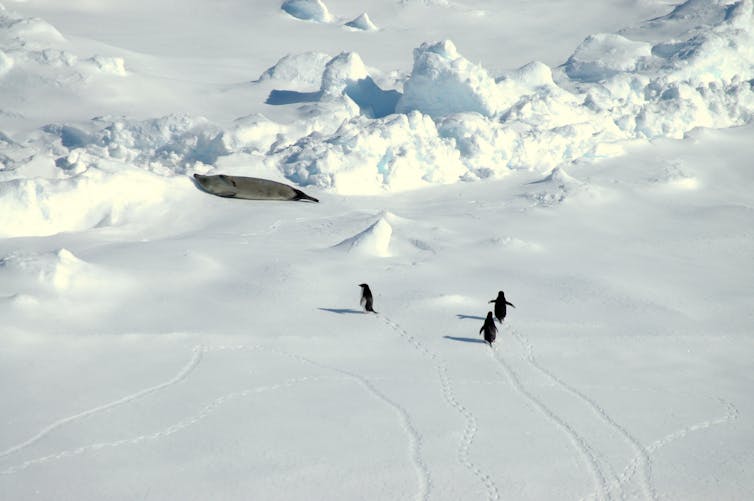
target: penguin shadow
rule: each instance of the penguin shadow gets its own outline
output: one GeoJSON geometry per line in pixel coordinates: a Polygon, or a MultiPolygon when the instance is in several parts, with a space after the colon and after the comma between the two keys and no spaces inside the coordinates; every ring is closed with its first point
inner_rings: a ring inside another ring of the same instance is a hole
{"type": "Polygon", "coordinates": [[[320,310],[338,314],[365,314],[364,310],[359,310],[347,308],[317,308],[320,310]]]}
{"type": "Polygon", "coordinates": [[[467,320],[465,319],[484,321],[485,317],[478,316],[472,315],[460,314],[456,315],[459,320],[467,320]]]}
{"type": "Polygon", "coordinates": [[[455,341],[471,343],[478,343],[487,344],[486,340],[474,338],[462,337],[449,336],[445,335],[447,336],[442,336],[446,339],[452,340],[455,341]]]}

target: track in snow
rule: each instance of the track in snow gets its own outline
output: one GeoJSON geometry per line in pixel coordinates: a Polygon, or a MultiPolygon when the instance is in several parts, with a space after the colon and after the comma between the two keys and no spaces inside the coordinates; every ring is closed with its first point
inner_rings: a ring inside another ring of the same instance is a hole
{"type": "Polygon", "coordinates": [[[193,354],[190,360],[174,377],[167,381],[126,396],[119,399],[81,412],[58,420],[39,431],[36,435],[21,443],[10,447],[0,453],[0,458],[8,456],[30,446],[43,438],[53,431],[73,422],[103,411],[129,403],[183,381],[200,363],[204,349],[200,346],[193,347],[193,354]]]}
{"type": "Polygon", "coordinates": [[[86,453],[104,449],[132,445],[159,440],[184,430],[200,422],[224,405],[234,400],[245,398],[256,394],[288,388],[306,383],[336,380],[349,380],[357,383],[376,399],[391,408],[397,416],[403,429],[409,437],[409,453],[417,475],[417,500],[425,501],[429,498],[430,475],[421,455],[421,437],[406,410],[381,391],[368,379],[362,376],[336,367],[325,365],[302,356],[259,345],[238,345],[236,346],[195,347],[192,359],[175,377],[164,383],[146,389],[118,400],[60,420],[47,427],[30,439],[7,450],[5,455],[9,455],[31,445],[46,435],[66,424],[101,411],[127,403],[181,381],[199,364],[203,354],[210,352],[262,350],[281,355],[318,368],[338,373],[339,377],[308,376],[290,379],[281,383],[256,387],[230,393],[217,397],[194,414],[155,432],[117,440],[95,443],[61,451],[25,461],[13,466],[0,470],[0,475],[10,475],[34,466],[61,460],[86,453]]]}
{"type": "Polygon", "coordinates": [[[216,398],[208,404],[201,408],[199,412],[153,433],[139,435],[134,437],[106,442],[100,442],[62,451],[26,461],[0,471],[0,475],[9,475],[36,465],[53,462],[86,453],[108,448],[140,444],[145,442],[159,440],[184,430],[203,420],[223,405],[233,400],[246,397],[252,395],[294,386],[298,384],[333,379],[325,377],[301,377],[290,379],[282,383],[258,387],[226,394],[216,398]]]}
{"type": "MultiPolygon", "coordinates": [[[[646,450],[634,436],[612,418],[602,407],[580,391],[557,376],[540,364],[534,354],[533,346],[522,334],[515,330],[510,331],[525,351],[525,359],[528,364],[554,384],[558,388],[573,396],[588,407],[597,418],[620,435],[629,444],[638,460],[637,465],[640,471],[641,488],[644,499],[657,500],[657,493],[652,483],[651,476],[651,459],[646,450]]],[[[608,496],[612,491],[621,488],[621,483],[617,479],[608,486],[607,492],[608,496]]]]}
{"type": "Polygon", "coordinates": [[[581,457],[586,466],[593,483],[598,494],[598,499],[610,499],[607,482],[597,459],[590,445],[575,430],[572,425],[549,408],[544,402],[529,391],[521,382],[517,374],[493,346],[490,351],[492,359],[502,368],[503,372],[513,388],[537,410],[560,430],[572,444],[581,457]]]}
{"type": "Polygon", "coordinates": [[[386,324],[394,330],[413,347],[433,362],[437,371],[443,396],[446,402],[463,417],[465,425],[458,451],[459,462],[477,478],[486,489],[489,500],[500,500],[500,493],[492,477],[475,464],[471,459],[470,451],[475,437],[478,431],[477,421],[473,413],[458,401],[450,379],[445,361],[438,355],[430,350],[419,340],[410,334],[397,323],[386,316],[380,316],[386,324]]]}

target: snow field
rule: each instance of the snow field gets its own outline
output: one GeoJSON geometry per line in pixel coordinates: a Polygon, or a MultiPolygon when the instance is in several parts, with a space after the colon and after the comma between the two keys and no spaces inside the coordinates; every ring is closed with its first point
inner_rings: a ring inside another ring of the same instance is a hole
{"type": "MultiPolygon", "coordinates": [[[[417,499],[746,499],[752,497],[751,413],[752,239],[752,96],[752,2],[715,0],[653,5],[659,16],[625,29],[603,24],[556,65],[535,61],[512,70],[499,70],[514,42],[497,50],[498,63],[476,56],[481,48],[442,33],[452,21],[473,35],[505,17],[484,2],[410,1],[349,7],[345,2],[235,2],[183,4],[134,2],[112,6],[77,0],[66,6],[45,0],[27,0],[0,10],[0,386],[7,409],[0,427],[0,499],[417,499]],[[192,172],[255,175],[303,186],[322,204],[228,200],[203,194],[190,180],[192,172]],[[477,335],[489,302],[503,288],[514,305],[491,351],[477,335]],[[212,39],[237,40],[232,29],[213,28],[227,11],[244,30],[235,55],[213,51],[212,39]],[[363,9],[374,13],[380,28],[368,34],[342,27],[363,9]],[[358,304],[360,282],[372,285],[378,315],[364,314],[358,304]],[[181,29],[158,34],[150,31],[166,11],[181,29]],[[266,46],[265,58],[237,57],[248,45],[266,46]],[[113,27],[140,18],[139,29],[123,34],[113,27]]],[[[561,20],[538,38],[525,28],[511,31],[512,39],[556,39],[542,60],[552,61],[566,38],[561,20]]],[[[641,4],[578,3],[580,25],[609,7],[633,20],[641,4]]]]}

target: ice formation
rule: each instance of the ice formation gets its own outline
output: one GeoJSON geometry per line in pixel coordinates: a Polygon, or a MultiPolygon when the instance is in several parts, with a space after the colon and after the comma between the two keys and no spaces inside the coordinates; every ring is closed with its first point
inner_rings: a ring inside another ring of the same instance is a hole
{"type": "Polygon", "coordinates": [[[364,230],[353,236],[346,239],[334,246],[334,248],[365,255],[380,257],[386,257],[390,256],[390,243],[393,230],[391,226],[384,217],[380,218],[364,230]]]}
{"type": "Polygon", "coordinates": [[[307,87],[315,87],[320,85],[325,66],[333,57],[321,52],[305,52],[298,54],[289,54],[282,58],[274,65],[261,74],[256,82],[262,82],[270,80],[274,80],[284,82],[288,86],[294,86],[301,85],[307,87]]]}
{"type": "MultiPolygon", "coordinates": [[[[414,50],[413,68],[396,89],[379,88],[370,69],[356,52],[344,52],[331,58],[320,52],[288,55],[262,74],[257,82],[281,88],[271,92],[268,104],[293,106],[298,120],[282,125],[259,115],[239,118],[230,128],[218,126],[201,117],[174,115],[143,120],[103,117],[80,123],[50,124],[23,141],[0,141],[0,205],[3,213],[25,214],[2,225],[4,235],[43,234],[57,228],[69,230],[97,224],[123,200],[117,197],[99,200],[71,221],[53,208],[48,213],[31,207],[46,206],[95,182],[106,188],[122,172],[148,171],[154,183],[198,170],[205,173],[222,162],[233,163],[256,153],[256,164],[266,172],[275,171],[297,185],[313,185],[344,194],[370,194],[413,189],[427,185],[499,177],[520,169],[548,173],[573,161],[619,155],[633,142],[669,137],[680,138],[696,127],[729,127],[751,122],[754,111],[754,31],[752,0],[688,0],[668,14],[614,34],[593,34],[585,39],[561,67],[553,69],[538,61],[494,77],[483,67],[467,60],[450,40],[423,44],[414,50]],[[22,230],[19,221],[27,221],[31,230],[22,230]],[[93,209],[108,202],[111,208],[93,209]]],[[[65,76],[109,72],[112,79],[127,76],[123,58],[95,56],[82,58],[67,51],[62,34],[45,22],[0,11],[0,87],[18,85],[10,76],[20,72],[41,76],[33,81],[71,80],[65,76]]],[[[330,20],[330,14],[320,1],[286,1],[283,8],[309,19],[330,20]]]]}
{"type": "Polygon", "coordinates": [[[324,3],[320,0],[285,0],[280,8],[297,19],[324,23],[332,21],[333,17],[324,3]]]}
{"type": "Polygon", "coordinates": [[[367,31],[374,31],[378,29],[376,25],[372,22],[367,13],[363,13],[353,20],[346,23],[345,22],[345,26],[356,30],[367,31]]]}

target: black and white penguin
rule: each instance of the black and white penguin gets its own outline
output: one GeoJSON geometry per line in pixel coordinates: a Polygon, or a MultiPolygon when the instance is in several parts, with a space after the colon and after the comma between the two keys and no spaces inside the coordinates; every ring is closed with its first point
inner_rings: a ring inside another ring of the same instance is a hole
{"type": "Polygon", "coordinates": [[[499,291],[497,298],[489,301],[489,303],[495,303],[494,312],[496,318],[502,323],[507,313],[507,304],[514,308],[516,307],[511,303],[506,300],[505,295],[503,291],[499,291]]]}
{"type": "Polygon", "coordinates": [[[370,312],[377,313],[373,308],[373,298],[372,293],[367,283],[363,283],[358,285],[362,288],[362,294],[360,302],[364,307],[366,311],[370,312]]]}
{"type": "Polygon", "coordinates": [[[493,318],[493,312],[489,311],[483,325],[479,332],[481,334],[483,333],[485,341],[492,347],[492,343],[496,340],[497,327],[493,318]]]}

